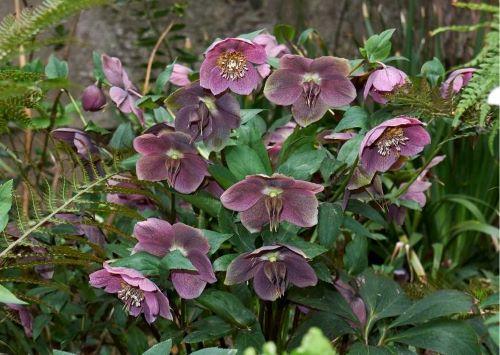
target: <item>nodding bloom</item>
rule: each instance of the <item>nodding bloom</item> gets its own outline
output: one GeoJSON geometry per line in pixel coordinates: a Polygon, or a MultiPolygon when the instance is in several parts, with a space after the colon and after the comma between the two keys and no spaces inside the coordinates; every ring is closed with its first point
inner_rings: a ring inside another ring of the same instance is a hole
{"type": "Polygon", "coordinates": [[[131,189],[136,190],[140,189],[140,186],[136,185],[131,181],[129,176],[121,175],[117,175],[108,181],[109,186],[119,191],[115,192],[117,193],[107,193],[107,201],[113,203],[121,205],[125,205],[131,207],[136,208],[141,211],[148,209],[157,209],[154,201],[146,196],[139,193],[127,193],[126,191],[131,189]],[[119,190],[123,189],[123,193],[119,190]]]}
{"type": "Polygon", "coordinates": [[[138,240],[133,252],[144,251],[159,257],[163,257],[173,251],[178,251],[188,259],[197,270],[193,270],[175,269],[171,270],[171,278],[173,285],[180,297],[187,299],[197,298],[201,294],[208,283],[213,283],[217,281],[207,254],[210,248],[208,241],[199,230],[181,223],[177,223],[173,225],[165,221],[155,218],[150,218],[145,221],[137,223],[134,229],[134,234],[138,240]]]}
{"type": "Polygon", "coordinates": [[[86,111],[94,112],[102,109],[106,103],[106,97],[104,93],[100,87],[94,84],[89,86],[83,91],[81,99],[83,109],[86,111]]]}
{"type": "MultiPolygon", "coordinates": [[[[416,202],[422,209],[426,203],[426,197],[425,193],[432,185],[429,179],[429,172],[431,168],[437,165],[444,160],[446,156],[437,156],[431,160],[425,169],[421,172],[417,178],[408,188],[404,194],[399,197],[400,200],[412,201],[416,202]]],[[[402,206],[398,206],[392,203],[388,208],[388,217],[389,221],[393,221],[399,225],[403,225],[406,214],[406,208],[402,206]]],[[[400,188],[404,185],[402,184],[400,188]]]]}
{"type": "Polygon", "coordinates": [[[17,322],[22,326],[27,337],[32,337],[33,321],[33,316],[29,310],[24,306],[16,304],[9,304],[5,304],[7,311],[10,315],[17,322]]]}
{"type": "Polygon", "coordinates": [[[325,143],[344,142],[345,142],[349,140],[357,135],[357,133],[353,132],[337,132],[327,131],[323,133],[318,136],[320,141],[324,141],[325,143]]]}
{"type": "Polygon", "coordinates": [[[357,318],[358,322],[354,322],[348,319],[348,323],[354,328],[363,329],[366,323],[366,308],[365,304],[363,300],[356,292],[354,288],[347,283],[343,281],[340,278],[336,280],[333,280],[333,284],[336,289],[348,304],[351,308],[352,312],[357,318]]]}
{"type": "Polygon", "coordinates": [[[361,166],[368,174],[375,172],[385,172],[395,165],[400,159],[400,157],[408,157],[413,156],[421,152],[426,145],[430,143],[430,137],[427,131],[423,128],[424,124],[416,118],[401,116],[386,121],[369,131],[365,136],[361,144],[359,154],[361,166]]]}
{"type": "Polygon", "coordinates": [[[248,252],[240,255],[233,260],[228,267],[225,282],[226,286],[245,282],[253,278],[253,288],[260,299],[268,301],[273,301],[283,296],[285,292],[290,284],[303,288],[316,285],[318,280],[313,268],[307,263],[307,257],[300,249],[287,245],[277,244],[279,245],[264,246],[252,252],[248,252]]]}
{"type": "Polygon", "coordinates": [[[324,190],[323,186],[313,183],[295,179],[279,174],[273,174],[272,176],[260,175],[247,176],[244,180],[237,183],[232,186],[222,194],[221,201],[225,208],[241,212],[241,222],[252,233],[261,231],[263,225],[269,224],[271,231],[277,231],[281,221],[286,221],[301,227],[310,227],[317,224],[318,212],[318,202],[315,195],[324,190]]]}
{"type": "Polygon", "coordinates": [[[186,86],[190,84],[189,76],[192,72],[193,71],[189,68],[183,65],[179,64],[175,64],[174,63],[172,72],[169,81],[173,84],[181,87],[186,86]]]}
{"type": "Polygon", "coordinates": [[[355,169],[346,187],[343,199],[342,206],[343,210],[346,209],[350,199],[359,199],[365,201],[370,201],[376,198],[384,195],[381,178],[373,172],[368,174],[358,165],[355,169]]]}
{"type": "Polygon", "coordinates": [[[350,67],[347,60],[330,56],[313,59],[306,58],[296,55],[284,55],[280,60],[280,68],[272,73],[267,80],[264,89],[264,94],[268,100],[278,105],[292,105],[292,114],[296,122],[301,126],[306,126],[321,119],[329,108],[347,105],[356,98],[356,91],[354,86],[347,77],[349,75],[350,67]]]}
{"type": "Polygon", "coordinates": [[[206,146],[212,149],[217,150],[221,149],[229,137],[231,130],[239,127],[240,123],[240,107],[238,102],[230,93],[226,93],[219,96],[214,96],[210,91],[203,88],[199,85],[199,81],[180,89],[169,97],[167,104],[176,111],[175,116],[175,129],[191,136],[192,141],[198,141],[203,140],[206,146]]]}
{"type": "Polygon", "coordinates": [[[218,95],[228,88],[237,94],[244,95],[248,95],[261,84],[262,79],[256,67],[266,63],[267,58],[265,50],[262,46],[255,44],[251,41],[239,38],[225,38],[227,39],[217,41],[210,46],[205,53],[205,58],[200,69],[200,85],[205,88],[210,90],[214,95],[218,95]]]}
{"type": "Polygon", "coordinates": [[[112,85],[109,92],[111,98],[121,112],[126,114],[133,113],[139,120],[141,124],[144,124],[143,112],[140,108],[136,107],[136,102],[142,95],[138,93],[137,89],[130,80],[127,73],[122,67],[120,59],[102,54],[102,68],[108,82],[112,85]]]}
{"type": "Polygon", "coordinates": [[[391,66],[384,66],[383,68],[373,71],[369,76],[364,89],[364,98],[366,99],[369,93],[375,103],[386,104],[388,100],[387,100],[384,95],[392,93],[398,88],[404,86],[408,81],[408,77],[404,72],[391,66]]]}
{"type": "Polygon", "coordinates": [[[122,267],[113,267],[109,265],[109,261],[102,264],[104,268],[89,275],[90,285],[97,288],[103,288],[106,293],[116,293],[118,298],[123,302],[124,308],[131,315],[136,317],[143,313],[147,322],[150,323],[154,322],[158,316],[172,320],[172,316],[168,299],[162,292],[155,283],[151,281],[138,271],[133,269],[122,267]]]}
{"type": "Polygon", "coordinates": [[[288,123],[282,126],[277,128],[273,131],[266,135],[264,139],[264,143],[269,156],[271,162],[273,166],[276,166],[278,162],[278,158],[283,144],[288,137],[292,134],[296,126],[296,122],[290,121],[288,123]]]}
{"type": "Polygon", "coordinates": [[[475,68],[465,68],[453,71],[442,84],[440,90],[441,96],[446,99],[451,95],[458,93],[462,88],[466,86],[471,79],[473,75],[476,70],[475,68]]]}
{"type": "MultiPolygon", "coordinates": [[[[290,54],[290,50],[283,44],[278,44],[276,37],[270,34],[266,33],[261,33],[252,39],[252,42],[263,47],[265,51],[268,58],[279,58],[286,54],[290,54]]],[[[266,63],[257,66],[257,69],[262,78],[266,77],[271,73],[270,65],[266,63]]]]}
{"type": "Polygon", "coordinates": [[[89,135],[85,132],[81,130],[72,128],[59,128],[52,131],[51,134],[54,139],[61,141],[65,143],[71,147],[78,155],[81,158],[88,161],[95,161],[100,159],[99,152],[98,148],[93,142],[89,135]]]}
{"type": "Polygon", "coordinates": [[[75,230],[75,234],[78,235],[87,237],[90,242],[102,246],[106,243],[106,238],[102,231],[95,225],[85,224],[85,220],[83,216],[70,213],[59,213],[54,216],[58,219],[68,222],[74,226],[75,230]]]}
{"type": "Polygon", "coordinates": [[[140,180],[157,181],[166,180],[168,184],[178,192],[186,194],[194,192],[201,184],[205,176],[208,176],[207,164],[205,160],[197,154],[197,150],[193,146],[190,141],[190,137],[184,133],[163,131],[158,136],[148,133],[135,138],[133,143],[135,150],[142,155],[137,162],[136,167],[137,175],[140,180]]]}

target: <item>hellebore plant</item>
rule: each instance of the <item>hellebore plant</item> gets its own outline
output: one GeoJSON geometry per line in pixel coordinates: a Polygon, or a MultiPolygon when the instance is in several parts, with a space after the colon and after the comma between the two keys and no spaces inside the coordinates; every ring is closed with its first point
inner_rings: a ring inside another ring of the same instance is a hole
{"type": "Polygon", "coordinates": [[[376,103],[385,104],[389,101],[383,96],[393,92],[400,87],[404,86],[408,81],[407,75],[402,71],[390,66],[384,66],[384,68],[373,71],[370,75],[365,85],[364,94],[365,100],[369,94],[376,103]]]}
{"type": "Polygon", "coordinates": [[[440,89],[441,91],[441,96],[444,98],[448,98],[448,96],[453,95],[459,93],[462,88],[468,84],[476,70],[475,68],[463,68],[465,69],[454,70],[449,76],[442,84],[440,89]]]}

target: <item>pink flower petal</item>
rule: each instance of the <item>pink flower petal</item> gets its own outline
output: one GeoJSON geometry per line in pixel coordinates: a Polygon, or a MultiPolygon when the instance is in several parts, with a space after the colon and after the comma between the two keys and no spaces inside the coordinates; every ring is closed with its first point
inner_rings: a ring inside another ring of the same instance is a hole
{"type": "Polygon", "coordinates": [[[245,211],[241,212],[240,217],[242,223],[245,228],[252,233],[261,232],[262,226],[269,223],[269,216],[263,199],[261,199],[251,207],[245,211]]]}
{"type": "Polygon", "coordinates": [[[243,77],[239,79],[235,80],[229,81],[229,88],[237,94],[242,95],[247,95],[251,94],[253,90],[257,88],[260,83],[261,83],[262,79],[261,77],[253,65],[248,65],[247,67],[248,69],[243,77]]]}
{"type": "Polygon", "coordinates": [[[135,226],[133,234],[139,240],[134,249],[135,252],[141,251],[145,251],[156,256],[163,257],[171,247],[174,239],[174,229],[168,222],[157,218],[149,218],[145,221],[138,222],[135,226]]]}
{"type": "Polygon", "coordinates": [[[284,220],[301,227],[311,227],[317,224],[318,218],[318,202],[316,197],[311,192],[300,189],[289,189],[284,192],[282,196],[283,202],[283,209],[281,215],[281,220],[284,220]]]}
{"type": "Polygon", "coordinates": [[[146,155],[140,157],[136,164],[136,169],[138,180],[157,181],[161,181],[166,180],[168,175],[166,167],[166,162],[167,158],[166,155],[152,154],[154,155],[146,155]]]}
{"type": "Polygon", "coordinates": [[[221,203],[227,208],[236,211],[244,211],[256,204],[258,200],[262,198],[262,191],[266,184],[264,179],[256,176],[250,176],[233,185],[221,195],[221,203]]]}
{"type": "Polygon", "coordinates": [[[186,299],[193,299],[199,297],[203,291],[207,283],[199,278],[197,275],[192,272],[183,270],[173,270],[171,274],[171,278],[175,289],[181,298],[186,299]]]}
{"type": "Polygon", "coordinates": [[[148,133],[142,135],[135,138],[133,142],[134,149],[139,153],[144,155],[159,154],[163,154],[169,149],[169,145],[167,141],[153,134],[148,133]]]}
{"type": "Polygon", "coordinates": [[[172,227],[174,236],[173,243],[178,246],[182,247],[187,253],[194,252],[198,252],[204,254],[208,253],[210,249],[210,246],[206,238],[205,238],[200,230],[184,224],[182,223],[175,223],[172,227]]]}
{"type": "Polygon", "coordinates": [[[289,69],[280,69],[271,74],[267,80],[264,89],[264,94],[268,100],[276,104],[285,106],[293,104],[298,100],[302,93],[301,83],[302,79],[300,75],[289,69]]]}

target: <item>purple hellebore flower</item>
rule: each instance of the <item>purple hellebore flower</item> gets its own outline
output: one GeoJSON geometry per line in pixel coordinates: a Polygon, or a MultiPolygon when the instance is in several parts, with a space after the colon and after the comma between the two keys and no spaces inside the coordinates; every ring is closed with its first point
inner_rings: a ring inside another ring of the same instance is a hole
{"type": "Polygon", "coordinates": [[[184,133],[164,131],[157,136],[153,134],[148,133],[135,138],[133,144],[136,151],[141,154],[136,166],[137,175],[140,180],[157,181],[167,180],[168,184],[177,191],[181,193],[188,194],[194,192],[201,184],[205,176],[208,176],[207,164],[205,160],[197,154],[197,152],[190,142],[190,137],[184,133]]]}
{"type": "Polygon", "coordinates": [[[155,321],[158,315],[167,319],[172,320],[172,316],[168,299],[158,287],[158,286],[147,278],[141,273],[133,269],[122,267],[113,267],[109,265],[109,262],[102,263],[104,268],[89,275],[89,282],[91,286],[98,288],[103,288],[106,293],[117,293],[118,298],[124,303],[124,307],[131,315],[136,317],[140,314],[143,313],[147,322],[151,323],[155,321]]]}
{"type": "Polygon", "coordinates": [[[430,137],[427,131],[423,128],[424,123],[415,118],[403,116],[399,116],[382,123],[368,132],[361,143],[359,154],[361,166],[368,174],[378,171],[385,172],[395,165],[401,157],[408,157],[413,156],[419,153],[423,150],[424,146],[430,143],[430,137]]]}
{"type": "Polygon", "coordinates": [[[84,217],[71,213],[59,213],[55,215],[56,218],[72,224],[76,231],[76,235],[86,236],[90,242],[102,246],[104,246],[106,242],[106,238],[102,231],[98,227],[94,225],[85,224],[84,217]]]}
{"type": "Polygon", "coordinates": [[[188,299],[194,299],[201,295],[207,283],[213,283],[217,281],[207,254],[210,248],[208,241],[199,230],[181,223],[176,223],[173,225],[165,221],[155,218],[150,218],[145,221],[137,223],[134,229],[134,234],[138,240],[133,252],[144,251],[162,258],[169,253],[176,250],[180,251],[192,264],[196,269],[196,271],[180,269],[175,270],[171,270],[171,277],[174,287],[181,298],[188,299]]]}
{"type": "MultiPolygon", "coordinates": [[[[409,186],[407,190],[400,198],[401,200],[414,201],[422,208],[426,205],[426,197],[425,193],[432,185],[428,178],[429,170],[444,160],[446,156],[442,155],[443,156],[436,156],[419,175],[415,181],[409,186]]],[[[406,208],[402,206],[398,206],[392,203],[388,208],[388,217],[389,221],[393,221],[399,225],[403,225],[406,214],[406,208]]]]}
{"type": "Polygon", "coordinates": [[[266,135],[264,139],[264,143],[269,156],[271,162],[273,166],[277,166],[280,151],[284,142],[293,132],[297,124],[293,121],[289,121],[288,123],[282,126],[277,128],[273,131],[266,135]]]}
{"type": "Polygon", "coordinates": [[[247,176],[244,180],[237,183],[232,186],[222,194],[221,201],[224,207],[241,213],[241,222],[252,233],[261,231],[263,225],[270,223],[270,231],[277,231],[280,221],[286,221],[301,227],[310,227],[317,224],[318,212],[318,202],[315,195],[324,190],[323,186],[313,183],[295,179],[279,174],[273,174],[272,176],[260,175],[247,176]]]}
{"type": "Polygon", "coordinates": [[[307,263],[307,257],[300,249],[287,245],[274,245],[270,246],[264,246],[252,252],[243,253],[234,259],[228,267],[225,282],[226,286],[245,282],[253,278],[253,288],[260,299],[268,301],[273,301],[280,297],[282,297],[290,284],[303,288],[316,285],[318,280],[313,268],[307,263]]]}
{"type": "Polygon", "coordinates": [[[357,135],[357,133],[353,132],[337,132],[327,131],[321,135],[321,139],[327,142],[327,143],[334,142],[344,142],[349,140],[357,135]]]}
{"type": "Polygon", "coordinates": [[[16,304],[8,304],[7,302],[6,306],[8,311],[10,312],[14,319],[22,325],[25,333],[27,337],[32,337],[33,321],[33,316],[29,310],[24,306],[16,304]]]}
{"type": "Polygon", "coordinates": [[[388,100],[383,95],[391,93],[408,82],[408,76],[402,71],[391,66],[384,66],[383,68],[373,71],[369,76],[364,89],[364,98],[366,99],[369,93],[375,103],[386,104],[388,100]]]}
{"type": "Polygon", "coordinates": [[[202,140],[210,148],[218,150],[222,147],[229,137],[231,130],[239,127],[240,123],[240,107],[238,102],[229,92],[216,97],[208,90],[201,87],[198,81],[194,83],[178,90],[169,97],[167,104],[176,111],[175,124],[176,131],[183,132],[191,136],[193,141],[198,141],[202,140]]]}
{"type": "Polygon", "coordinates": [[[364,301],[362,299],[350,285],[340,279],[338,279],[333,281],[333,284],[336,289],[348,304],[354,314],[358,320],[358,323],[355,323],[350,320],[347,320],[350,325],[354,328],[363,329],[366,323],[366,309],[364,301]]]}
{"type": "MultiPolygon", "coordinates": [[[[282,44],[278,44],[277,40],[273,35],[266,33],[262,33],[253,38],[252,42],[263,47],[265,51],[268,58],[280,58],[285,54],[289,54],[290,50],[286,46],[282,44]]],[[[271,73],[271,69],[269,64],[265,63],[258,66],[257,65],[257,69],[262,78],[267,77],[271,73]]]]}
{"type": "Polygon", "coordinates": [[[451,95],[458,93],[464,86],[466,86],[471,79],[474,73],[478,69],[472,68],[466,68],[453,71],[448,77],[441,85],[440,91],[442,98],[446,99],[451,95]]]}
{"type": "Polygon", "coordinates": [[[381,178],[374,173],[368,174],[361,168],[357,166],[354,171],[353,174],[346,187],[343,199],[342,206],[343,210],[346,210],[349,200],[349,199],[353,198],[370,201],[379,196],[383,196],[384,195],[381,178]]]}
{"type": "Polygon", "coordinates": [[[356,91],[354,86],[347,77],[349,74],[350,68],[347,60],[329,56],[320,57],[315,59],[306,58],[296,55],[284,55],[280,60],[280,68],[272,73],[267,80],[264,89],[264,94],[268,100],[276,104],[285,106],[292,105],[292,114],[295,120],[300,126],[304,127],[320,119],[326,113],[329,108],[347,105],[356,98],[356,91]]]}
{"type": "Polygon", "coordinates": [[[173,70],[169,79],[169,81],[173,84],[177,86],[182,87],[189,85],[191,81],[189,80],[189,76],[192,72],[193,71],[189,68],[183,65],[179,64],[174,64],[173,66],[173,70]]]}
{"type": "MultiPolygon", "coordinates": [[[[137,208],[139,211],[143,211],[147,209],[155,209],[156,207],[155,203],[151,199],[144,195],[136,193],[117,192],[115,193],[107,193],[107,201],[116,204],[128,206],[133,208],[137,208]]],[[[140,187],[133,183],[128,176],[121,175],[117,175],[113,177],[116,179],[110,179],[108,182],[109,186],[119,189],[140,189],[140,187]]]]}
{"type": "Polygon", "coordinates": [[[261,84],[262,78],[255,67],[266,63],[267,58],[265,50],[262,46],[255,44],[251,41],[239,38],[227,38],[215,42],[209,47],[205,53],[205,58],[200,69],[200,85],[205,88],[210,90],[215,96],[229,89],[239,95],[248,95],[261,84]]]}
{"type": "Polygon", "coordinates": [[[138,92],[136,87],[131,82],[125,70],[123,70],[121,60],[115,57],[110,57],[103,53],[102,58],[102,63],[103,71],[108,81],[112,86],[109,92],[111,98],[121,112],[125,114],[133,113],[139,120],[142,125],[144,123],[143,111],[134,105],[141,96],[138,92]]]}
{"type": "Polygon", "coordinates": [[[94,112],[102,109],[106,103],[106,97],[101,88],[94,84],[84,89],[81,99],[83,109],[86,111],[94,112]]]}
{"type": "Polygon", "coordinates": [[[95,144],[92,141],[89,135],[85,132],[78,129],[70,128],[59,128],[52,131],[51,134],[54,139],[65,142],[67,144],[83,159],[89,161],[95,161],[100,159],[99,155],[99,151],[95,144]]]}

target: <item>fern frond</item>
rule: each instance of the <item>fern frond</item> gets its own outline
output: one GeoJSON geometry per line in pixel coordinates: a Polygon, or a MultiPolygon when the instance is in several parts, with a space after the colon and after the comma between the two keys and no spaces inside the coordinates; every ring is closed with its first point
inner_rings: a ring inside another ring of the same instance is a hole
{"type": "Polygon", "coordinates": [[[495,13],[499,13],[500,10],[498,6],[490,5],[486,3],[480,3],[460,2],[456,2],[452,4],[454,5],[453,6],[460,8],[462,8],[477,11],[481,11],[495,13]]]}
{"type": "Polygon", "coordinates": [[[42,30],[58,23],[64,19],[73,15],[82,10],[95,6],[103,5],[109,2],[109,0],[45,0],[42,4],[34,8],[24,8],[18,20],[12,15],[6,16],[0,23],[0,61],[4,60],[18,50],[20,46],[27,42],[42,30]]]}

